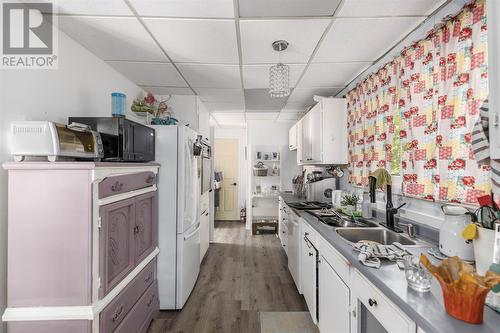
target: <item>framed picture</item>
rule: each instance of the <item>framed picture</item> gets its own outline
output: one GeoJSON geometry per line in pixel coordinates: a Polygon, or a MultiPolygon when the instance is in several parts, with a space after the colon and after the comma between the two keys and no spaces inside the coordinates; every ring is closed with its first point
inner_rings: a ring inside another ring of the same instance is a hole
{"type": "Polygon", "coordinates": [[[280,158],[280,153],[278,152],[272,152],[272,160],[279,160],[280,158]]]}
{"type": "Polygon", "coordinates": [[[262,160],[263,157],[262,154],[263,156],[262,152],[256,152],[256,159],[258,160],[262,160]]]}
{"type": "Polygon", "coordinates": [[[270,160],[271,156],[269,153],[264,153],[263,155],[263,159],[266,160],[270,160]]]}

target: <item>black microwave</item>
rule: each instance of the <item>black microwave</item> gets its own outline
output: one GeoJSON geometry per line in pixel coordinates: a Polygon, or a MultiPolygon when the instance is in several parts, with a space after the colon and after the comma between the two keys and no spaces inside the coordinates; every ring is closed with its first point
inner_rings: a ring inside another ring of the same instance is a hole
{"type": "Polygon", "coordinates": [[[153,128],[147,126],[121,117],[69,117],[69,123],[75,122],[87,125],[93,130],[100,133],[102,141],[104,153],[103,161],[132,162],[146,162],[155,160],[155,132],[153,128]]]}

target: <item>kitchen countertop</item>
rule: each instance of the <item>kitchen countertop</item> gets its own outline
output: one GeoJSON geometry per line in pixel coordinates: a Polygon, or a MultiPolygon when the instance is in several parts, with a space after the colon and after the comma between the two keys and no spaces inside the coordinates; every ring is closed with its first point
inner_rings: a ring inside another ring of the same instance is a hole
{"type": "MultiPolygon", "coordinates": [[[[351,263],[356,269],[366,277],[422,329],[427,333],[500,333],[500,315],[485,305],[484,319],[483,324],[477,325],[469,324],[454,318],[446,313],[442,300],[441,289],[437,282],[433,277],[433,287],[429,293],[419,293],[407,287],[404,271],[399,269],[396,264],[384,260],[379,270],[365,266],[358,261],[357,257],[358,253],[354,251],[351,245],[337,234],[332,228],[325,225],[312,215],[303,211],[293,210],[299,215],[351,263]]],[[[279,194],[286,203],[305,201],[290,193],[283,192],[279,194]]],[[[409,247],[408,250],[418,257],[422,252],[426,252],[427,247],[409,247]]]]}

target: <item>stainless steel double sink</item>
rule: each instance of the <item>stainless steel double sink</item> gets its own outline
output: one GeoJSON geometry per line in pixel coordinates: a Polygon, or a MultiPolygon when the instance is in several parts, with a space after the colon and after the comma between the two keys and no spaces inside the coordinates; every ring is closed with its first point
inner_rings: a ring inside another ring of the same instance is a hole
{"type": "Polygon", "coordinates": [[[347,241],[351,243],[356,243],[361,240],[372,241],[376,242],[383,245],[388,245],[392,244],[396,242],[404,246],[412,246],[417,245],[417,242],[401,234],[382,227],[375,228],[337,228],[336,233],[341,237],[347,241]]]}

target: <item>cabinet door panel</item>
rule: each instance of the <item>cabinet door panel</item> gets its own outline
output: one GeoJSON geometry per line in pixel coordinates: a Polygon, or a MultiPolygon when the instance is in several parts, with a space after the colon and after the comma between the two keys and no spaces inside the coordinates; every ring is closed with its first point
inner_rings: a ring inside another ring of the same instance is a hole
{"type": "Polygon", "coordinates": [[[319,328],[321,333],[346,333],[350,332],[350,317],[349,313],[350,305],[350,290],[340,278],[326,260],[323,256],[321,259],[319,271],[319,328]]]}
{"type": "Polygon", "coordinates": [[[309,156],[310,160],[309,162],[321,162],[322,160],[321,151],[322,153],[322,138],[321,134],[322,130],[321,129],[323,124],[321,124],[321,110],[318,105],[310,111],[309,122],[309,137],[310,152],[309,156]]]}
{"type": "Polygon", "coordinates": [[[134,229],[135,257],[136,264],[143,260],[155,247],[157,243],[157,234],[156,230],[157,222],[157,192],[151,192],[137,197],[135,203],[135,224],[134,229]]]}
{"type": "Polygon", "coordinates": [[[100,235],[100,265],[101,287],[100,296],[103,297],[133,269],[134,265],[134,245],[133,232],[135,217],[135,199],[127,199],[100,207],[101,224],[100,235]]]}
{"type": "Polygon", "coordinates": [[[302,242],[301,281],[301,288],[313,322],[316,322],[316,252],[314,248],[304,240],[304,237],[302,237],[302,242]]]}

